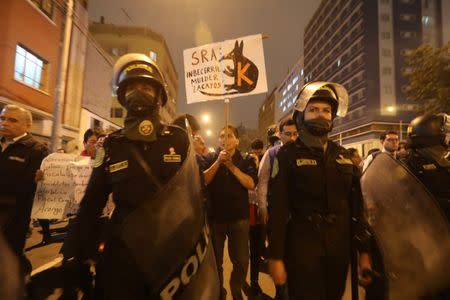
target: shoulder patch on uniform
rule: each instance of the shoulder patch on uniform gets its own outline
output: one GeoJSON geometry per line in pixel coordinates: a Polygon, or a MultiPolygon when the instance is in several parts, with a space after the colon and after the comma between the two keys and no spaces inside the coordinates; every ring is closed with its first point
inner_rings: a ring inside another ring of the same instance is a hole
{"type": "Polygon", "coordinates": [[[311,166],[315,166],[317,165],[317,161],[312,159],[297,159],[296,162],[297,166],[304,166],[306,165],[311,166]]]}
{"type": "Polygon", "coordinates": [[[123,161],[110,165],[109,168],[110,173],[113,173],[120,170],[128,168],[128,160],[124,160],[126,161],[123,161]]]}
{"type": "Polygon", "coordinates": [[[430,164],[426,164],[422,166],[424,168],[422,169],[429,170],[433,170],[437,169],[436,165],[432,163],[430,164]]]}
{"type": "Polygon", "coordinates": [[[275,157],[273,163],[271,175],[271,178],[275,178],[277,175],[279,171],[279,164],[278,159],[279,158],[275,157]]]}
{"type": "Polygon", "coordinates": [[[96,151],[93,164],[93,167],[96,168],[102,165],[105,155],[105,149],[102,147],[98,147],[96,151]]]}

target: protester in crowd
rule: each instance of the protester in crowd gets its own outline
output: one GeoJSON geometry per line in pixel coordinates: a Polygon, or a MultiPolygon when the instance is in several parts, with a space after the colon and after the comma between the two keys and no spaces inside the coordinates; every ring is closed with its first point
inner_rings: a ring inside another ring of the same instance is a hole
{"type": "Polygon", "coordinates": [[[378,154],[379,153],[386,153],[396,158],[396,153],[399,147],[399,140],[398,133],[395,131],[384,131],[380,136],[380,142],[382,146],[382,147],[381,151],[377,152],[370,153],[366,158],[363,163],[363,171],[365,171],[372,161],[378,154]]]}
{"type": "MultiPolygon", "coordinates": [[[[299,138],[281,148],[277,153],[272,170],[271,192],[274,200],[270,216],[269,269],[275,284],[280,285],[288,282],[290,299],[340,299],[344,292],[349,262],[355,269],[356,247],[360,250],[359,261],[360,271],[371,269],[367,245],[361,241],[366,241],[361,209],[362,203],[357,169],[349,158],[346,150],[328,139],[328,135],[332,128],[333,121],[336,115],[344,116],[347,108],[348,94],[342,86],[334,83],[320,82],[311,82],[303,87],[294,106],[294,118],[299,134],[299,138]],[[355,241],[354,232],[358,234],[360,244],[352,245],[355,241]],[[357,226],[350,226],[353,219],[359,221],[357,226]]],[[[360,276],[361,284],[368,285],[370,278],[360,276]]]]}
{"type": "MultiPolygon", "coordinates": [[[[265,235],[264,224],[260,223],[257,217],[258,206],[256,190],[249,190],[249,226],[250,262],[250,286],[255,294],[263,293],[259,285],[259,272],[262,261],[263,252],[265,240],[265,235]]],[[[259,167],[263,154],[264,145],[262,140],[258,139],[254,139],[251,143],[251,150],[249,155],[254,158],[257,168],[259,167]]]]}
{"type": "MultiPolygon", "coordinates": [[[[268,219],[270,215],[271,201],[275,200],[270,197],[269,183],[270,175],[272,170],[274,158],[275,158],[281,146],[294,141],[298,138],[298,134],[295,121],[289,118],[280,122],[278,131],[280,136],[281,143],[278,144],[268,149],[262,158],[258,171],[258,184],[256,189],[258,200],[258,214],[259,222],[264,225],[268,224],[268,219]]],[[[276,295],[275,299],[285,299],[287,296],[287,284],[282,284],[280,285],[276,285],[276,295]]]]}
{"type": "Polygon", "coordinates": [[[407,157],[408,153],[407,148],[407,142],[405,141],[401,141],[400,140],[398,149],[396,153],[397,153],[397,158],[401,159],[407,157]]]}
{"type": "Polygon", "coordinates": [[[248,204],[249,200],[248,191],[254,189],[257,181],[257,170],[253,157],[244,157],[237,148],[239,141],[238,130],[230,125],[221,130],[219,136],[220,148],[204,162],[204,176],[207,187],[209,217],[212,223],[213,241],[220,281],[222,288],[221,299],[226,300],[226,292],[223,286],[223,252],[225,239],[228,238],[228,250],[233,267],[230,280],[230,286],[233,299],[241,299],[248,267],[249,253],[248,241],[249,237],[249,215],[248,204]]]}
{"type": "Polygon", "coordinates": [[[6,220],[1,226],[1,230],[11,250],[20,258],[21,268],[21,273],[25,276],[31,272],[30,264],[23,253],[31,212],[36,186],[35,180],[35,175],[48,151],[46,147],[40,143],[29,133],[32,125],[32,116],[29,111],[21,107],[14,105],[6,105],[2,110],[0,114],[0,125],[1,147],[2,151],[0,154],[0,195],[2,206],[2,214],[6,215],[6,220]]]}
{"type": "Polygon", "coordinates": [[[355,166],[357,166],[361,171],[362,167],[362,163],[363,161],[357,149],[353,148],[349,148],[346,150],[348,150],[350,158],[355,166]]]}
{"type": "Polygon", "coordinates": [[[83,138],[83,142],[84,148],[80,155],[83,156],[87,156],[92,158],[93,159],[95,157],[97,140],[98,140],[98,132],[90,128],[85,131],[83,138]]]}

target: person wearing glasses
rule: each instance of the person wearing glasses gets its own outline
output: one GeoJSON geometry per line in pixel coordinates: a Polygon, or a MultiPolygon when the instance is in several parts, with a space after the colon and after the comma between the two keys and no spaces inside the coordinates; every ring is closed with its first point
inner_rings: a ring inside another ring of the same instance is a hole
{"type": "Polygon", "coordinates": [[[397,132],[395,131],[385,131],[387,132],[383,132],[380,136],[380,142],[382,146],[382,147],[381,151],[378,151],[374,152],[366,157],[363,164],[363,172],[364,172],[376,156],[380,153],[386,153],[396,158],[397,154],[397,151],[399,147],[399,137],[397,132]]]}

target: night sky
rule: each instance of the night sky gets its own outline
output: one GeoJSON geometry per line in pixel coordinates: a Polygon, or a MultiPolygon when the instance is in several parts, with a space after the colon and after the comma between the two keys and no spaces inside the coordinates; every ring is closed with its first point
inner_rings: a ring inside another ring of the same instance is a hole
{"type": "MultiPolygon", "coordinates": [[[[226,1],[208,0],[94,0],[89,3],[89,12],[91,21],[99,21],[101,16],[105,16],[105,23],[111,23],[119,25],[138,26],[148,27],[164,36],[169,47],[179,78],[179,94],[177,100],[177,107],[178,113],[190,113],[198,117],[204,113],[210,113],[214,124],[203,126],[204,131],[211,128],[215,134],[223,126],[224,120],[223,101],[213,101],[187,105],[185,95],[183,56],[183,50],[201,45],[260,33],[269,37],[264,42],[264,52],[269,92],[285,77],[289,69],[296,61],[301,53],[304,28],[319,5],[320,0],[230,0],[226,1]]],[[[241,123],[250,128],[258,128],[258,109],[267,94],[257,95],[231,99],[230,123],[237,126],[241,123]]]]}
{"type": "MultiPolygon", "coordinates": [[[[91,21],[99,21],[101,16],[105,16],[105,22],[123,25],[148,27],[164,36],[169,47],[178,74],[179,84],[179,92],[177,100],[177,107],[178,113],[190,113],[198,117],[204,113],[210,113],[214,124],[203,127],[204,131],[209,128],[215,133],[224,125],[223,101],[213,101],[187,105],[185,95],[183,56],[183,50],[205,44],[260,33],[270,38],[264,40],[264,52],[269,92],[285,77],[289,69],[301,55],[302,43],[304,28],[319,5],[320,0],[229,0],[225,1],[211,0],[93,0],[88,2],[91,21]]],[[[258,109],[267,94],[257,95],[231,99],[230,123],[237,126],[242,122],[246,127],[257,128],[258,124],[258,109]]],[[[443,10],[448,9],[450,0],[443,0],[443,10]]],[[[444,27],[449,27],[449,21],[444,17],[444,27]]],[[[448,40],[448,33],[446,29],[443,40],[448,40]]]]}

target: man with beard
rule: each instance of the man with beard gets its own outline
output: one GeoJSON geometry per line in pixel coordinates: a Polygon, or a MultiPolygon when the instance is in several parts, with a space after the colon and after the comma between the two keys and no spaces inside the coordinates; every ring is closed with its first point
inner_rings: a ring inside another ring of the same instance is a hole
{"type": "Polygon", "coordinates": [[[97,277],[96,282],[97,293],[96,299],[170,299],[181,292],[185,298],[214,299],[214,295],[208,298],[202,288],[210,293],[214,290],[208,283],[217,278],[210,267],[209,279],[199,283],[198,275],[205,271],[205,263],[212,254],[204,244],[209,242],[199,244],[203,234],[204,219],[200,186],[199,170],[195,168],[195,157],[188,152],[189,142],[187,133],[179,127],[162,124],[159,116],[160,107],[166,104],[168,97],[164,78],[157,65],[144,54],[126,54],[117,61],[114,67],[113,85],[119,102],[127,111],[124,128],[111,134],[105,139],[103,147],[95,156],[94,168],[72,230],[67,240],[64,253],[68,261],[86,262],[97,258],[99,237],[102,233],[98,221],[110,193],[116,206],[108,226],[110,235],[106,240],[106,245],[96,268],[97,277]],[[190,188],[184,188],[182,179],[185,174],[190,175],[190,188]],[[188,289],[189,295],[184,294],[188,289]]]}
{"type": "MultiPolygon", "coordinates": [[[[348,94],[341,85],[328,82],[311,82],[304,86],[295,103],[293,117],[297,126],[299,138],[281,148],[276,156],[272,171],[271,192],[274,200],[271,214],[269,244],[269,270],[276,286],[288,282],[290,299],[341,299],[345,288],[346,277],[352,249],[353,231],[357,233],[359,241],[367,241],[365,227],[362,221],[362,203],[357,169],[349,158],[347,151],[328,139],[328,134],[332,129],[332,123],[335,116],[345,116],[348,103],[348,94]],[[351,227],[355,230],[350,230],[352,218],[359,221],[351,227]]],[[[366,243],[360,242],[359,265],[361,271],[372,269],[366,243]]],[[[364,285],[370,283],[370,278],[361,276],[360,283],[364,285]]],[[[357,256],[352,251],[352,259],[357,256]]]]}

